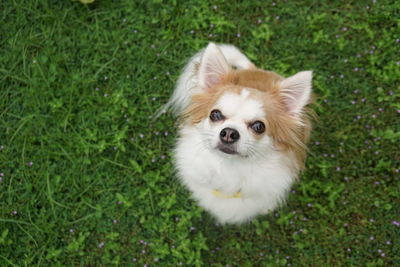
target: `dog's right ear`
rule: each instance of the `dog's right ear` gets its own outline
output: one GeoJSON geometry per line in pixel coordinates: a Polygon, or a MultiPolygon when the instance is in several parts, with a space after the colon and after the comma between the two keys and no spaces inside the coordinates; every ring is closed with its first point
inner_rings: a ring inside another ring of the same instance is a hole
{"type": "Polygon", "coordinates": [[[230,68],[228,63],[226,59],[221,51],[216,44],[210,42],[209,44],[203,53],[200,63],[198,75],[199,84],[202,90],[208,91],[212,87],[219,83],[221,80],[221,76],[229,72],[230,68]]]}

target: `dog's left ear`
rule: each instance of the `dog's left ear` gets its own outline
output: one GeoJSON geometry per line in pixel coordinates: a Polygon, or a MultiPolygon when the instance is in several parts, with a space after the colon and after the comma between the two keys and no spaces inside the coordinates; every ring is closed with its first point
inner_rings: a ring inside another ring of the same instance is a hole
{"type": "Polygon", "coordinates": [[[280,90],[283,100],[286,105],[288,110],[290,114],[296,115],[300,113],[304,107],[304,106],[308,104],[310,100],[312,88],[312,71],[303,71],[283,80],[280,85],[280,90]]]}
{"type": "Polygon", "coordinates": [[[217,84],[221,81],[221,76],[229,72],[230,68],[228,63],[226,59],[221,51],[216,44],[210,42],[209,44],[203,53],[200,64],[199,69],[198,75],[200,88],[207,91],[212,87],[217,84]]]}

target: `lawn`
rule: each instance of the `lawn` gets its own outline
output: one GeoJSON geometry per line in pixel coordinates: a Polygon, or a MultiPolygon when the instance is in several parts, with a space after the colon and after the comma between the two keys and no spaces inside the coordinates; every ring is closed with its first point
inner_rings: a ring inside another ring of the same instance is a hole
{"type": "Polygon", "coordinates": [[[187,0],[117,1],[96,0],[93,4],[85,5],[75,1],[10,0],[0,4],[0,212],[0,266],[328,266],[400,266],[400,5],[398,1],[191,1],[187,0]],[[302,70],[313,70],[316,101],[312,107],[318,115],[313,132],[306,169],[290,193],[286,206],[243,226],[221,226],[191,200],[189,194],[179,183],[174,172],[171,152],[177,132],[175,119],[170,113],[152,121],[151,116],[167,101],[185,61],[210,41],[234,44],[241,48],[258,66],[288,76],[302,70]]]}

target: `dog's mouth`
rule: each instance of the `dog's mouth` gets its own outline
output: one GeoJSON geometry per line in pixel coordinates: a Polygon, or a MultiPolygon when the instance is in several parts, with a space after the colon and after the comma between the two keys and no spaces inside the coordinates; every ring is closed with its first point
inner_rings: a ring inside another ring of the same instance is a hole
{"type": "Polygon", "coordinates": [[[236,149],[233,148],[229,146],[220,145],[216,148],[220,151],[226,154],[235,155],[235,154],[239,154],[236,149]]]}

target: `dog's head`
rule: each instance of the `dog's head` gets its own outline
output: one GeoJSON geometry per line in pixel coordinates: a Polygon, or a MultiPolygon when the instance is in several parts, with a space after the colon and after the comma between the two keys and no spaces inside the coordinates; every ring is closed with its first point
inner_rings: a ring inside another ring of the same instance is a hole
{"type": "Polygon", "coordinates": [[[253,159],[267,157],[270,151],[280,151],[290,153],[297,161],[297,166],[301,169],[305,156],[305,143],[308,138],[310,129],[308,119],[305,113],[305,106],[310,102],[312,71],[301,72],[285,79],[275,73],[254,68],[238,70],[231,69],[219,48],[214,44],[210,44],[203,53],[197,74],[201,92],[193,96],[191,104],[185,114],[186,122],[194,125],[201,135],[204,146],[214,151],[224,157],[233,157],[253,159]]]}

